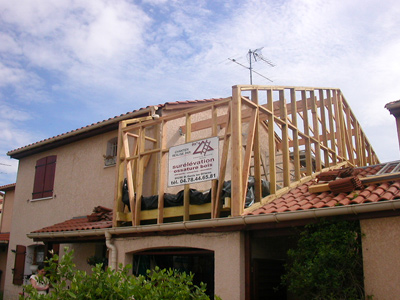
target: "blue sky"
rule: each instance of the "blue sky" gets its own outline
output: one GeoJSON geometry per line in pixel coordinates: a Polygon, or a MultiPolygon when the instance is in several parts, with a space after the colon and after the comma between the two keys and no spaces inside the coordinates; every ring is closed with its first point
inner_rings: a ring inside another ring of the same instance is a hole
{"type": "MultiPolygon", "coordinates": [[[[248,50],[263,47],[262,54],[275,63],[276,67],[272,68],[263,63],[256,63],[255,70],[273,80],[273,85],[332,87],[341,89],[382,162],[400,159],[394,117],[383,107],[386,103],[400,99],[399,81],[400,71],[400,2],[396,0],[379,1],[375,0],[322,1],[300,0],[289,1],[259,0],[210,1],[148,0],[137,1],[119,0],[0,0],[0,148],[0,186],[15,182],[18,162],[6,156],[7,151],[145,106],[170,101],[203,99],[230,96],[233,84],[249,84],[249,71],[227,60],[233,58],[247,66],[246,54],[248,50]]],[[[268,85],[272,83],[254,74],[253,84],[268,85]]]]}

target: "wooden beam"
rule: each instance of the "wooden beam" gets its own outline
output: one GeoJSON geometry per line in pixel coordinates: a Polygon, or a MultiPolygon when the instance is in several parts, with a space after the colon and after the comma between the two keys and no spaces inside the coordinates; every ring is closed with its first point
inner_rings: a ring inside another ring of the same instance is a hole
{"type": "Polygon", "coordinates": [[[284,91],[279,91],[280,107],[280,116],[281,120],[284,120],[285,124],[281,127],[282,133],[282,148],[283,170],[283,183],[285,187],[289,186],[290,184],[290,166],[289,161],[290,163],[289,148],[289,139],[288,132],[287,119],[286,106],[286,102],[284,94],[284,91]]]}
{"type": "MultiPolygon", "coordinates": [[[[184,209],[183,220],[185,221],[189,221],[190,219],[190,213],[189,209],[190,201],[190,186],[189,184],[185,184],[184,187],[184,209]]],[[[185,136],[185,142],[187,143],[191,141],[191,132],[192,134],[191,127],[191,114],[186,114],[186,128],[187,130],[185,136]]]]}
{"type": "MultiPolygon", "coordinates": [[[[166,174],[167,170],[166,162],[168,153],[166,152],[160,151],[158,155],[159,155],[159,159],[160,163],[158,170],[158,208],[157,223],[161,225],[164,221],[164,199],[166,174]]],[[[167,127],[166,121],[162,121],[160,128],[160,146],[162,150],[166,147],[167,127]]]]}
{"type": "MultiPolygon", "coordinates": [[[[269,171],[270,193],[275,195],[276,191],[276,185],[277,181],[276,176],[276,147],[275,140],[274,121],[274,117],[273,113],[268,116],[268,134],[269,162],[268,160],[269,166],[269,171]]],[[[269,111],[273,112],[273,93],[272,89],[267,89],[267,107],[269,111]]]]}
{"type": "MultiPolygon", "coordinates": [[[[293,156],[294,172],[294,177],[295,181],[296,181],[300,180],[301,176],[300,167],[299,138],[297,124],[297,113],[293,113],[295,114],[292,114],[292,124],[294,125],[294,129],[292,130],[293,140],[292,144],[293,146],[293,156]]],[[[290,89],[291,106],[291,111],[297,112],[297,108],[296,93],[294,88],[290,89]]],[[[289,143],[289,147],[291,147],[291,143],[289,143]]]]}
{"type": "Polygon", "coordinates": [[[231,210],[232,216],[238,216],[242,214],[243,208],[244,199],[243,199],[242,164],[242,139],[241,104],[241,98],[240,91],[239,87],[235,86],[232,89],[232,93],[233,97],[232,102],[232,131],[231,129],[232,137],[232,180],[231,178],[232,196],[231,200],[232,202],[232,208],[231,210]]]}

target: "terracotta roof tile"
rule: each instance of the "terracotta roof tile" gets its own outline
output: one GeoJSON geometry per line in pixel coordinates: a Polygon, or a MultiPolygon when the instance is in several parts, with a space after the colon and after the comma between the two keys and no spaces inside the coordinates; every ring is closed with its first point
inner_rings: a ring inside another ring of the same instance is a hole
{"type": "MultiPolygon", "coordinates": [[[[278,198],[252,212],[245,213],[251,215],[264,214],[288,211],[304,210],[327,207],[343,206],[382,201],[388,201],[399,198],[400,194],[400,175],[399,178],[391,181],[378,184],[365,185],[352,192],[342,193],[335,193],[328,191],[317,193],[311,193],[307,190],[310,185],[315,184],[315,180],[311,180],[295,188],[278,198]]],[[[354,169],[360,178],[368,176],[373,176],[381,170],[385,164],[370,166],[354,169]]]]}
{"type": "Polygon", "coordinates": [[[8,242],[10,237],[10,233],[0,233],[0,243],[3,242],[8,242]]]}
{"type": "Polygon", "coordinates": [[[112,227],[112,213],[111,209],[105,208],[100,206],[95,208],[94,212],[90,215],[81,217],[76,217],[69,220],[46,227],[32,232],[34,233],[57,232],[84,230],[99,229],[109,228],[112,227]]]}
{"type": "Polygon", "coordinates": [[[11,184],[0,186],[0,191],[7,191],[15,189],[16,183],[13,183],[11,184]]]}
{"type": "Polygon", "coordinates": [[[132,113],[136,113],[151,107],[158,107],[160,108],[168,105],[191,104],[213,102],[227,98],[211,98],[213,99],[192,100],[171,102],[167,102],[163,104],[154,105],[141,108],[122,114],[118,116],[111,117],[106,120],[99,121],[86,126],[75,129],[68,132],[64,133],[33,143],[27,145],[10,151],[6,155],[12,156],[14,153],[19,152],[27,148],[39,146],[44,143],[52,142],[52,140],[56,140],[62,138],[72,135],[76,135],[83,131],[91,128],[97,126],[103,126],[103,124],[107,124],[115,122],[119,122],[121,120],[131,118],[132,113]]]}

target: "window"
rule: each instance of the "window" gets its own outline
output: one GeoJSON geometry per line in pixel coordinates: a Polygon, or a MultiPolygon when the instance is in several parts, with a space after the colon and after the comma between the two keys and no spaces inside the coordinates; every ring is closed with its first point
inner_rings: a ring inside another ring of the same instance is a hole
{"type": "Polygon", "coordinates": [[[107,143],[106,155],[104,156],[105,162],[105,166],[111,166],[116,164],[117,149],[118,141],[117,137],[110,139],[107,143]]]}
{"type": "Polygon", "coordinates": [[[53,155],[54,156],[48,156],[38,160],[36,163],[36,167],[34,185],[32,196],[32,199],[37,199],[51,197],[53,196],[53,191],[54,181],[55,175],[56,161],[57,156],[53,155]]]}

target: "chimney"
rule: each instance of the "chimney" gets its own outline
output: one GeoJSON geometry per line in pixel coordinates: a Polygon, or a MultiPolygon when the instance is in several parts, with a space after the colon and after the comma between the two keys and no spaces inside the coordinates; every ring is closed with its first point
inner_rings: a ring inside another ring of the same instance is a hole
{"type": "Polygon", "coordinates": [[[395,117],[396,121],[397,131],[398,135],[399,147],[400,149],[400,100],[398,100],[386,104],[385,106],[386,110],[387,108],[391,114],[395,117]]]}

